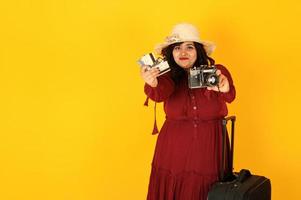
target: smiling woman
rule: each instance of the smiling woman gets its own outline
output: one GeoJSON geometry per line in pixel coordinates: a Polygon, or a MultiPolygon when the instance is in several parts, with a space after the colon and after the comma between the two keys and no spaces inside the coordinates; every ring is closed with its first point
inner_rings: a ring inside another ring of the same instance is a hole
{"type": "Polygon", "coordinates": [[[145,83],[145,92],[148,97],[156,102],[164,102],[164,107],[166,119],[158,137],[152,165],[147,200],[172,200],[176,199],[183,200],[203,200],[207,199],[207,194],[212,184],[218,180],[218,170],[220,166],[221,155],[218,153],[221,148],[221,119],[228,114],[226,103],[232,102],[235,97],[235,90],[231,76],[227,69],[221,65],[215,65],[218,69],[219,82],[218,86],[210,87],[202,87],[195,89],[189,88],[188,79],[188,72],[193,66],[207,65],[211,68],[215,61],[208,56],[214,50],[214,44],[200,40],[197,29],[193,26],[189,24],[178,24],[172,31],[171,36],[167,37],[167,41],[157,47],[157,52],[162,54],[168,62],[171,69],[170,73],[159,76],[159,72],[157,69],[145,70],[146,66],[141,70],[141,75],[145,83]]]}
{"type": "Polygon", "coordinates": [[[197,56],[196,48],[195,47],[193,42],[183,42],[183,43],[176,45],[173,49],[173,56],[176,63],[180,66],[185,69],[188,69],[192,67],[196,60],[197,56]]]}
{"type": "MultiPolygon", "coordinates": [[[[238,116],[234,164],[236,169],[247,167],[257,174],[264,174],[272,179],[273,187],[273,200],[290,200],[301,199],[299,189],[301,174],[301,137],[300,130],[301,96],[300,92],[301,84],[297,77],[300,73],[301,31],[300,20],[301,0],[280,1],[270,0],[241,1],[237,0],[192,0],[187,3],[177,3],[159,0],[150,1],[130,0],[99,1],[93,0],[10,0],[0,2],[0,16],[1,20],[0,43],[0,194],[0,200],[117,200],[144,200],[146,195],[153,147],[156,138],[147,133],[151,129],[153,113],[142,106],[145,95],[141,90],[143,82],[137,72],[136,59],[166,35],[169,25],[181,21],[191,21],[202,28],[201,37],[214,41],[220,47],[212,56],[209,46],[202,41],[194,44],[199,58],[198,46],[202,44],[211,57],[227,66],[235,80],[235,86],[239,92],[235,103],[227,106],[230,113],[238,116]]],[[[171,112],[178,113],[180,109],[187,110],[187,116],[193,108],[188,105],[178,103],[172,107],[171,100],[166,106],[168,117],[171,112]]],[[[176,83],[182,75],[183,68],[179,67],[172,71],[172,83],[176,83]]],[[[159,142],[173,126],[170,121],[161,131],[159,142]]],[[[166,45],[170,46],[181,41],[174,35],[166,45]]],[[[161,111],[161,106],[157,105],[159,126],[164,117],[161,111]]],[[[161,86],[166,86],[163,76],[156,78],[161,86]]],[[[173,140],[168,140],[165,147],[169,148],[173,140]]],[[[187,103],[191,103],[194,96],[190,96],[187,103]]],[[[200,104],[197,110],[207,106],[200,104]]],[[[160,164],[156,158],[155,167],[160,164]]],[[[158,149],[158,155],[163,153],[158,149]]]]}

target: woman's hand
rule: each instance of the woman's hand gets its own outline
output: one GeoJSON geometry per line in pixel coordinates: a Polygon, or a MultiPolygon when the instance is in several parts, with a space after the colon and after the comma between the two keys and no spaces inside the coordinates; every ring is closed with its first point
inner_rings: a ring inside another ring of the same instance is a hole
{"type": "Polygon", "coordinates": [[[149,85],[152,87],[157,87],[158,83],[157,76],[158,78],[159,72],[160,72],[158,68],[154,67],[150,69],[149,70],[149,66],[145,66],[147,65],[141,67],[141,76],[144,81],[149,85]]]}
{"type": "Polygon", "coordinates": [[[209,90],[217,91],[225,93],[229,91],[230,89],[229,82],[226,76],[223,75],[220,70],[217,70],[216,73],[219,78],[219,82],[218,86],[208,87],[206,88],[209,90]]]}

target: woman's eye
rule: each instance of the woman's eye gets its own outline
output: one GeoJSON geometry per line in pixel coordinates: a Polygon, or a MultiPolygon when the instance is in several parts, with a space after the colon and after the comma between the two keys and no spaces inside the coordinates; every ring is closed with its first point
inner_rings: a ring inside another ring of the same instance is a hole
{"type": "Polygon", "coordinates": [[[190,49],[194,49],[194,46],[189,46],[186,48],[190,49]]]}
{"type": "Polygon", "coordinates": [[[174,50],[179,50],[180,48],[181,47],[178,46],[174,47],[174,50]]]}

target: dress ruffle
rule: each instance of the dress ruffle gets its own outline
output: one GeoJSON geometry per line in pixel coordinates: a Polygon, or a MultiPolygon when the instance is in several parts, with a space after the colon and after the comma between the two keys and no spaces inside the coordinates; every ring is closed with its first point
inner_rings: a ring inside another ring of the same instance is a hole
{"type": "Polygon", "coordinates": [[[218,180],[218,177],[214,175],[202,175],[192,171],[190,172],[182,172],[175,174],[171,173],[169,170],[158,168],[152,165],[152,168],[149,185],[147,200],[206,200],[208,192],[212,184],[218,180]]]}

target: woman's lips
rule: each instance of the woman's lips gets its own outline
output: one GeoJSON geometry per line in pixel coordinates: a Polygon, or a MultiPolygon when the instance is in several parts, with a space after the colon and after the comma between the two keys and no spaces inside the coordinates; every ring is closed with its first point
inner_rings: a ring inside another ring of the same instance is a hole
{"type": "Polygon", "coordinates": [[[182,58],[178,58],[181,60],[188,60],[189,58],[184,57],[182,58]]]}

